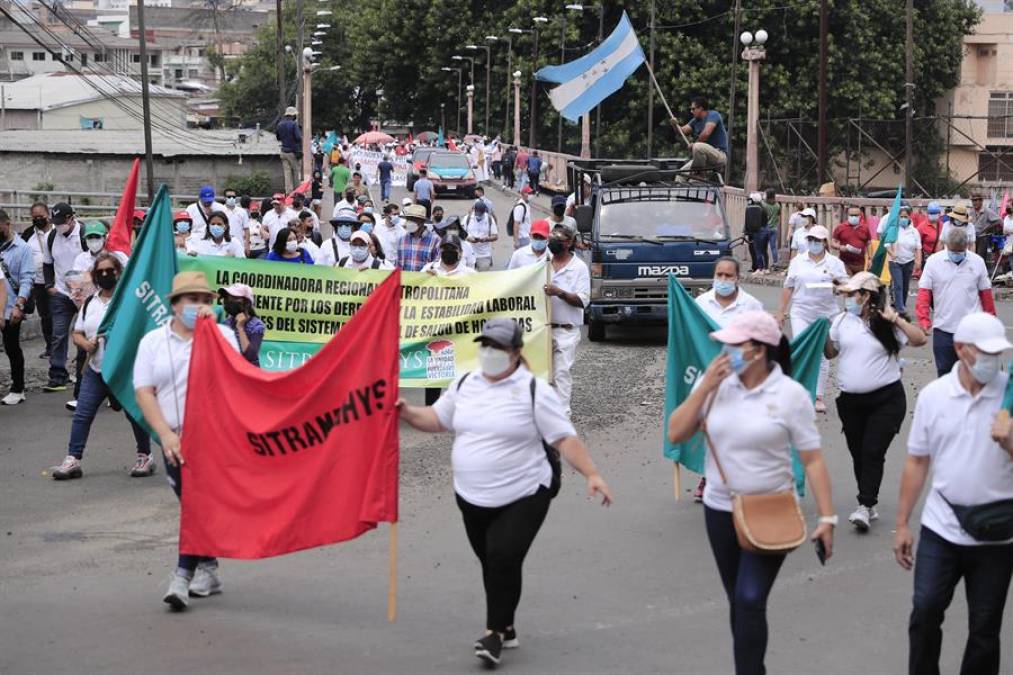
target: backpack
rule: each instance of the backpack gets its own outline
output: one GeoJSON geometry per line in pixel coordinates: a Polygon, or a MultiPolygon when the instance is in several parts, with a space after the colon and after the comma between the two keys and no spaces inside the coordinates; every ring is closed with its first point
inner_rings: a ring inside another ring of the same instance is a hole
{"type": "Polygon", "coordinates": [[[528,205],[522,201],[519,201],[511,208],[506,225],[506,231],[509,236],[513,237],[515,224],[514,217],[514,210],[518,204],[524,207],[524,218],[527,218],[528,209],[528,205]]]}
{"type": "MultiPolygon", "coordinates": [[[[546,457],[551,469],[552,475],[551,481],[548,489],[550,498],[555,498],[559,493],[561,486],[561,475],[562,469],[560,455],[559,451],[542,438],[541,441],[546,457]]],[[[533,419],[534,417],[536,386],[537,380],[533,375],[530,381],[529,388],[531,399],[533,419]]],[[[457,381],[456,390],[457,392],[471,373],[467,372],[457,381]]],[[[537,422],[535,419],[536,431],[537,429],[537,422]]]]}

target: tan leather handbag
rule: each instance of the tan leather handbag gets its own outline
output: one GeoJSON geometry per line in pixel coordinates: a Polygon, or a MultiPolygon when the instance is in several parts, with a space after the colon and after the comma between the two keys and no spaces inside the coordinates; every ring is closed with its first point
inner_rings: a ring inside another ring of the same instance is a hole
{"type": "Polygon", "coordinates": [[[795,494],[791,489],[768,494],[744,495],[736,492],[727,479],[714,445],[707,431],[706,418],[713,403],[712,399],[701,427],[708,447],[713,456],[721,478],[732,494],[733,502],[733,520],[739,545],[743,550],[761,554],[783,554],[791,552],[805,542],[807,535],[805,521],[795,494]]]}

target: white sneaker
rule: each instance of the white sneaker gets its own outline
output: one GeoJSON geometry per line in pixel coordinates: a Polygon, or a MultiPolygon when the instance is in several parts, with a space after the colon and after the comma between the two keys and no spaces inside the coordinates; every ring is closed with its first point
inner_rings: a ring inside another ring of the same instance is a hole
{"type": "Polygon", "coordinates": [[[75,412],[77,407],[77,399],[71,400],[65,403],[65,408],[71,412],[75,412]]]}
{"type": "Polygon", "coordinates": [[[878,513],[875,508],[876,507],[869,507],[870,521],[875,521],[879,519],[879,517],[878,513]]]}
{"type": "Polygon", "coordinates": [[[163,598],[163,602],[170,605],[174,611],[181,611],[187,608],[188,602],[188,589],[191,581],[186,577],[174,572],[167,591],[163,598]]]}
{"type": "Polygon", "coordinates": [[[56,480],[67,480],[80,478],[83,476],[83,472],[80,460],[68,454],[61,465],[55,467],[51,467],[51,475],[56,480]]]}
{"type": "Polygon", "coordinates": [[[193,578],[189,585],[189,595],[199,597],[207,597],[214,594],[218,594],[222,592],[222,584],[218,575],[218,565],[215,563],[199,563],[193,578]]]}
{"type": "Polygon", "coordinates": [[[857,530],[861,532],[868,531],[870,525],[871,517],[869,508],[861,505],[848,517],[849,522],[854,525],[857,530]]]}
{"type": "Polygon", "coordinates": [[[0,404],[8,406],[12,406],[20,404],[26,400],[24,393],[17,393],[11,392],[1,400],[0,399],[0,404]]]}

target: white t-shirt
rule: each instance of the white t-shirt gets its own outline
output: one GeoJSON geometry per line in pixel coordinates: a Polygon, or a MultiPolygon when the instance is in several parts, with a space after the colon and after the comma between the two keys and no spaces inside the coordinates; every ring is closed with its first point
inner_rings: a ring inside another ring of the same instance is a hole
{"type": "MultiPolygon", "coordinates": [[[[78,314],[74,324],[73,331],[84,333],[86,339],[90,340],[94,338],[105,315],[111,298],[105,299],[96,293],[86,300],[78,314]]],[[[90,368],[97,373],[101,373],[101,368],[104,352],[104,340],[99,340],[97,349],[91,356],[89,363],[90,368]]]]}
{"type": "Polygon", "coordinates": [[[912,226],[899,228],[897,241],[889,246],[893,254],[894,262],[904,264],[915,261],[915,253],[921,249],[921,236],[916,227],[912,226]]]}
{"type": "Polygon", "coordinates": [[[1003,221],[1003,234],[1009,236],[1007,235],[1013,234],[1013,216],[1006,216],[1003,221]]]}
{"type": "MultiPolygon", "coordinates": [[[[350,245],[349,241],[340,239],[337,234],[323,243],[318,249],[319,258],[314,256],[313,259],[315,264],[327,266],[336,266],[340,260],[350,256],[350,245]]],[[[385,247],[385,255],[389,255],[385,247]]]]}
{"type": "Polygon", "coordinates": [[[67,285],[65,275],[69,272],[76,269],[75,264],[78,257],[82,252],[80,234],[81,225],[75,220],[73,227],[68,235],[61,234],[59,226],[53,241],[52,251],[48,246],[48,234],[44,246],[44,263],[54,265],[55,281],[55,287],[58,292],[69,297],[70,291],[67,285]]]}
{"type": "MultiPolygon", "coordinates": [[[[76,270],[83,273],[89,272],[93,268],[95,259],[98,254],[93,254],[89,251],[84,251],[75,258],[72,269],[76,270]]],[[[119,251],[114,251],[113,254],[120,262],[125,267],[128,261],[128,257],[123,253],[119,251]]]]}
{"type": "Polygon", "coordinates": [[[791,229],[793,231],[804,226],[805,221],[805,216],[802,215],[801,211],[796,211],[791,214],[788,219],[788,225],[791,229]]]}
{"type": "Polygon", "coordinates": [[[398,243],[405,232],[404,228],[397,224],[390,226],[386,225],[381,219],[373,230],[379,240],[384,253],[385,259],[395,265],[397,264],[397,255],[398,243]]]}
{"type": "Polygon", "coordinates": [[[239,206],[232,208],[225,206],[220,210],[228,216],[229,224],[230,237],[241,242],[245,242],[245,232],[249,227],[250,221],[248,212],[243,208],[239,206]]]}
{"type": "Polygon", "coordinates": [[[981,302],[979,292],[992,287],[986,266],[982,258],[970,250],[966,251],[966,257],[959,266],[948,259],[948,252],[944,249],[930,256],[923,266],[922,275],[919,282],[919,288],[931,290],[933,296],[932,327],[948,333],[954,333],[961,319],[969,313],[981,311],[981,302]]]}
{"type": "MultiPolygon", "coordinates": [[[[867,322],[859,317],[846,312],[839,315],[832,321],[829,336],[839,354],[838,380],[841,391],[854,394],[868,393],[894,383],[901,379],[901,371],[898,356],[889,354],[872,332],[867,322]]],[[[907,336],[895,325],[894,332],[901,347],[907,344],[907,336]]]]}
{"type": "Polygon", "coordinates": [[[514,269],[546,261],[550,259],[546,248],[540,253],[535,253],[530,245],[519,248],[514,251],[508,264],[508,269],[514,269]]]}
{"type": "Polygon", "coordinates": [[[449,270],[443,267],[442,261],[438,260],[427,263],[420,271],[424,273],[433,272],[436,276],[445,277],[450,277],[467,276],[477,273],[474,269],[466,265],[462,259],[454,269],[449,270]]]}
{"type": "MultiPolygon", "coordinates": [[[[811,397],[802,385],[782,373],[776,364],[768,377],[758,386],[750,390],[744,387],[737,375],[733,374],[722,381],[715,395],[707,419],[707,429],[731,485],[739,494],[761,494],[794,489],[794,480],[790,450],[793,445],[802,452],[820,449],[820,437],[815,425],[815,413],[811,397]]],[[[710,508],[728,512],[732,511],[731,494],[721,477],[710,450],[705,459],[706,485],[703,502],[710,508]]],[[[708,411],[706,403],[700,417],[708,411]]]]}
{"type": "Polygon", "coordinates": [[[294,210],[287,208],[280,214],[273,208],[266,213],[262,215],[262,224],[268,228],[269,234],[268,248],[272,250],[278,231],[288,226],[291,221],[298,219],[298,215],[294,210]]]}
{"type": "Polygon", "coordinates": [[[552,475],[541,440],[553,444],[577,434],[553,388],[544,381],[536,381],[534,403],[529,389],[533,375],[522,365],[511,376],[493,383],[477,372],[458,377],[447,389],[433,407],[442,426],[455,434],[452,455],[455,492],[469,504],[490,508],[504,506],[535,493],[541,485],[550,486],[552,475]]]}
{"type": "Polygon", "coordinates": [[[939,241],[942,248],[939,250],[946,250],[946,240],[950,230],[955,227],[966,230],[967,240],[969,249],[973,249],[975,245],[976,234],[974,224],[970,223],[958,226],[953,224],[953,221],[947,221],[943,225],[938,242],[939,241]]]}
{"type": "Polygon", "coordinates": [[[40,231],[33,227],[32,234],[27,242],[32,252],[34,262],[36,271],[33,284],[45,284],[43,269],[43,265],[45,260],[45,249],[47,245],[47,239],[52,229],[44,232],[40,231]]]}
{"type": "Polygon", "coordinates": [[[579,257],[573,255],[565,267],[557,271],[552,268],[552,283],[567,292],[577,294],[582,302],[582,307],[575,307],[567,303],[561,298],[557,296],[550,296],[551,310],[551,324],[569,324],[575,327],[580,327],[584,321],[584,308],[588,305],[590,297],[590,279],[588,267],[579,257]]]}
{"type": "Polygon", "coordinates": [[[250,237],[250,241],[251,249],[258,250],[265,248],[265,243],[260,231],[261,229],[261,222],[252,218],[247,221],[250,237]]]}
{"type": "Polygon", "coordinates": [[[530,239],[531,215],[531,205],[520,200],[513,208],[514,229],[517,239],[530,239]]]}
{"type": "Polygon", "coordinates": [[[717,299],[716,292],[713,288],[695,298],[697,304],[718,326],[724,327],[738,314],[749,311],[764,310],[763,304],[739,286],[737,296],[733,302],[726,307],[722,306],[717,299]]]}
{"type": "Polygon", "coordinates": [[[791,315],[811,320],[830,316],[840,310],[834,293],[833,280],[844,281],[849,278],[843,263],[840,259],[827,253],[818,261],[813,260],[807,252],[796,256],[790,262],[784,286],[793,289],[790,311],[791,315]]]}
{"type": "Polygon", "coordinates": [[[212,212],[221,208],[221,204],[213,203],[210,209],[205,212],[202,205],[198,202],[194,202],[187,206],[185,210],[189,214],[192,223],[191,228],[191,233],[202,238],[207,228],[207,220],[212,212]]]}
{"type": "Polygon", "coordinates": [[[1007,452],[991,439],[991,429],[995,415],[1001,407],[1008,380],[1008,374],[1000,373],[973,398],[959,381],[958,370],[961,366],[958,361],[951,372],[927,385],[918,396],[908,443],[908,454],[931,458],[931,490],[925,501],[920,523],[944,539],[954,544],[967,546],[982,545],[963,530],[949,505],[943,500],[942,495],[953,504],[971,506],[996,501],[1013,499],[1013,461],[1007,452]]]}
{"type": "MultiPolygon", "coordinates": [[[[153,387],[163,416],[168,426],[178,433],[182,427],[184,421],[188,376],[193,340],[183,338],[171,330],[172,321],[146,334],[138,345],[133,372],[134,390],[146,387],[153,387]]],[[[235,333],[231,328],[218,323],[217,327],[233,349],[240,351],[235,333]]]]}
{"type": "MultiPolygon", "coordinates": [[[[489,214],[480,219],[476,218],[473,214],[469,214],[462,223],[462,226],[467,233],[467,237],[485,238],[494,236],[498,236],[498,228],[494,217],[489,214]]],[[[492,258],[492,242],[469,242],[472,247],[476,258],[492,258]]]]}
{"type": "Polygon", "coordinates": [[[212,239],[206,238],[201,238],[193,243],[193,248],[198,255],[222,257],[226,257],[245,258],[244,246],[241,239],[237,239],[233,237],[230,241],[223,238],[221,242],[217,243],[212,239]]]}
{"type": "Polygon", "coordinates": [[[807,238],[809,230],[804,227],[800,227],[793,232],[790,246],[792,250],[798,251],[799,255],[808,253],[808,242],[807,238]]]}

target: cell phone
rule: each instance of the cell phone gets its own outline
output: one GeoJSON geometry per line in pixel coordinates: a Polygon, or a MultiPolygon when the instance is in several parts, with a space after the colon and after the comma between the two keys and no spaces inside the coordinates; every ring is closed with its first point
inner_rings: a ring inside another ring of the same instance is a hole
{"type": "Polygon", "coordinates": [[[826,553],[826,549],[822,539],[817,539],[815,543],[816,554],[821,565],[825,566],[827,557],[826,553]]]}

